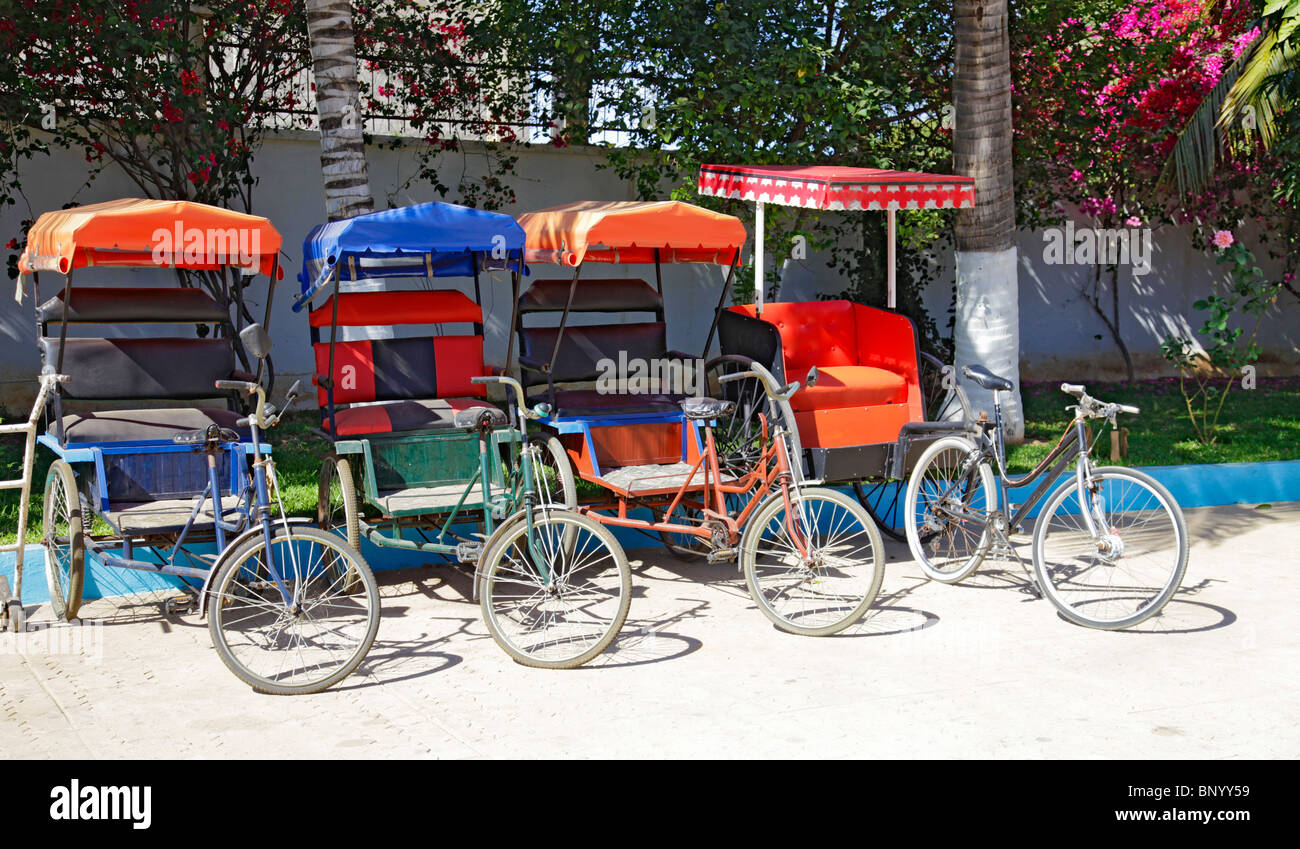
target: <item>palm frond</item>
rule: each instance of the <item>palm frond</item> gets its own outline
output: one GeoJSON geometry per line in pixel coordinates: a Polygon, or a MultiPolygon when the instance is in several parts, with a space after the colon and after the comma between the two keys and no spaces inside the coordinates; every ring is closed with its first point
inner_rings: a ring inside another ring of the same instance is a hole
{"type": "Polygon", "coordinates": [[[1258,39],[1255,48],[1245,51],[1225,69],[1218,83],[1203,99],[1182,130],[1165,164],[1162,180],[1176,179],[1178,192],[1183,195],[1200,191],[1209,183],[1214,171],[1217,155],[1223,142],[1219,121],[1226,101],[1252,56],[1257,54],[1258,39]]]}
{"type": "Polygon", "coordinates": [[[1249,53],[1249,58],[1223,102],[1217,125],[1222,133],[1231,133],[1233,127],[1243,127],[1243,118],[1253,110],[1255,115],[1254,126],[1259,130],[1265,147],[1271,146],[1275,137],[1277,112],[1281,106],[1279,90],[1272,82],[1294,65],[1296,53],[1280,41],[1278,30],[1270,30],[1257,40],[1256,49],[1249,53]]]}

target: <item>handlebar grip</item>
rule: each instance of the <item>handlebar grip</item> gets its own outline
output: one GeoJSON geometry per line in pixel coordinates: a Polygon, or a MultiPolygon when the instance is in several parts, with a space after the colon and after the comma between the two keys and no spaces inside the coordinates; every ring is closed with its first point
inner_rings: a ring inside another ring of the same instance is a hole
{"type": "Polygon", "coordinates": [[[236,427],[247,427],[250,425],[251,417],[246,416],[238,419],[235,421],[236,427]]]}
{"type": "Polygon", "coordinates": [[[1122,413],[1131,414],[1135,415],[1140,414],[1140,408],[1129,405],[1116,405],[1117,410],[1122,413]]]}
{"type": "Polygon", "coordinates": [[[1077,398],[1081,397],[1085,391],[1085,387],[1081,385],[1062,383],[1060,389],[1065,393],[1073,396],[1077,398]]]}
{"type": "Polygon", "coordinates": [[[257,384],[249,382],[232,380],[216,380],[214,383],[217,389],[242,391],[246,393],[251,393],[256,390],[257,384]]]}
{"type": "Polygon", "coordinates": [[[751,371],[743,371],[719,376],[718,379],[719,384],[720,384],[746,378],[757,378],[757,375],[751,371]]]}

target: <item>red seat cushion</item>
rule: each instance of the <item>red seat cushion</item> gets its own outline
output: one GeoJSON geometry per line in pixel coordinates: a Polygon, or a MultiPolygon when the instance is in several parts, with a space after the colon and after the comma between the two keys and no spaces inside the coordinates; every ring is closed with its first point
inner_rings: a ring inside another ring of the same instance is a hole
{"type": "MultiPolygon", "coordinates": [[[[476,427],[480,416],[486,411],[492,418],[493,426],[504,426],[507,421],[505,413],[481,399],[469,398],[448,398],[450,399],[406,400],[357,406],[335,411],[335,418],[338,430],[336,436],[340,437],[448,428],[465,429],[476,427]]],[[[322,427],[328,432],[330,425],[327,415],[322,427]]]]}
{"type": "Polygon", "coordinates": [[[830,366],[818,368],[819,377],[815,386],[801,388],[791,399],[791,406],[797,411],[864,406],[906,402],[907,398],[907,387],[905,379],[899,374],[879,368],[864,366],[830,366]]]}

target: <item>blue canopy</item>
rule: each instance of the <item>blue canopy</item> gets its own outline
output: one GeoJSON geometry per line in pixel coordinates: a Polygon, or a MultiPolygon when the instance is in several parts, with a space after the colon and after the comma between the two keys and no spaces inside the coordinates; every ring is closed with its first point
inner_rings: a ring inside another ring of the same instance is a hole
{"type": "Polygon", "coordinates": [[[304,240],[302,268],[298,276],[303,293],[294,306],[299,310],[327,281],[337,267],[340,281],[401,276],[438,277],[462,277],[474,275],[476,258],[480,268],[521,268],[526,234],[511,216],[445,203],[431,202],[376,212],[316,226],[304,240]]]}

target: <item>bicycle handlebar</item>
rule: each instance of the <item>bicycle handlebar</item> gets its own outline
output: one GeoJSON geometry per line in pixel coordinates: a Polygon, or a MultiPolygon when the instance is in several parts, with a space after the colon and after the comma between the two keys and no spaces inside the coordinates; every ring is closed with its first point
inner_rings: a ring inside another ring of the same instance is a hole
{"type": "Polygon", "coordinates": [[[1088,395],[1083,385],[1061,383],[1061,390],[1079,400],[1077,407],[1081,415],[1091,418],[1101,418],[1112,419],[1119,413],[1131,414],[1135,415],[1140,413],[1140,408],[1131,405],[1103,402],[1088,395]]]}
{"type": "Polygon", "coordinates": [[[264,429],[275,426],[279,422],[284,410],[287,410],[301,393],[301,380],[296,380],[287,393],[283,405],[283,410],[277,413],[275,406],[266,404],[266,391],[259,383],[253,382],[229,380],[215,380],[214,385],[218,389],[239,391],[249,395],[256,394],[257,402],[254,413],[238,420],[237,425],[241,427],[254,422],[260,428],[264,429]]]}
{"type": "Polygon", "coordinates": [[[541,403],[532,409],[528,407],[522,384],[512,377],[503,375],[499,376],[472,377],[470,382],[482,385],[497,384],[506,386],[513,390],[517,401],[516,406],[526,418],[537,420],[543,418],[550,414],[551,409],[549,404],[541,403]]]}
{"type": "Polygon", "coordinates": [[[799,389],[801,385],[798,380],[779,387],[774,376],[763,366],[755,362],[750,364],[749,370],[726,375],[718,376],[719,384],[749,377],[756,378],[763,384],[766,394],[772,399],[778,401],[788,401],[799,389]]]}

